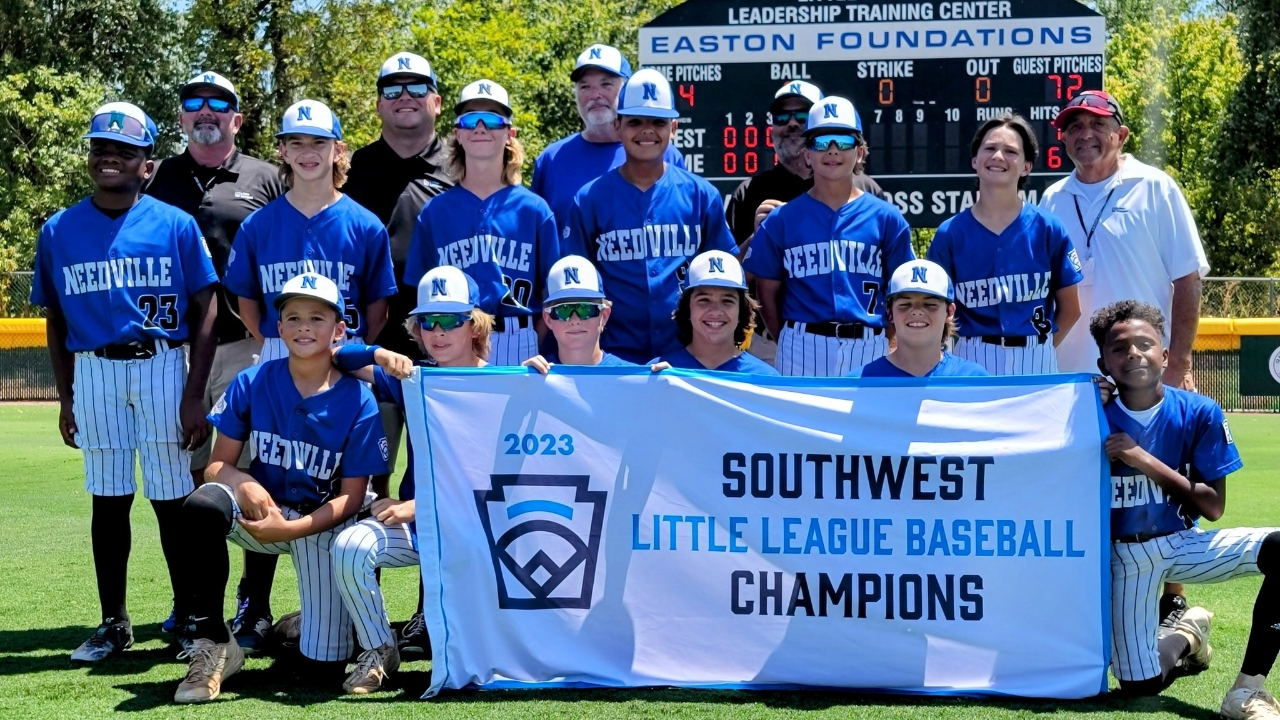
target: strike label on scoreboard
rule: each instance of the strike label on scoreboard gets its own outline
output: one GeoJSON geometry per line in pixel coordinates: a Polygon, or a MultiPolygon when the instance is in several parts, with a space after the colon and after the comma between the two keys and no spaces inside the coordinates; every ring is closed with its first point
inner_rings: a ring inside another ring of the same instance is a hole
{"type": "Polygon", "coordinates": [[[673,85],[682,117],[672,142],[684,153],[687,166],[728,194],[745,178],[776,166],[769,106],[777,89],[790,80],[806,80],[827,94],[848,97],[860,113],[869,150],[867,169],[914,227],[933,227],[976,201],[976,178],[970,164],[970,144],[980,124],[1005,112],[1017,112],[1029,120],[1039,139],[1040,154],[1025,192],[1031,202],[1072,169],[1060,136],[1051,123],[1059,110],[1081,90],[1102,88],[1105,38],[1104,18],[1075,0],[990,0],[914,2],[867,0],[690,0],[658,17],[639,32],[640,63],[663,72],[673,85]]]}

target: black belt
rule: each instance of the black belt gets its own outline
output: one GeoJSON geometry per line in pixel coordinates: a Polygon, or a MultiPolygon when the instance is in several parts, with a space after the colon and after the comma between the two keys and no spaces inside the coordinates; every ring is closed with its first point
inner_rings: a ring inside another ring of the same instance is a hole
{"type": "Polygon", "coordinates": [[[1148,533],[1139,533],[1131,535],[1114,538],[1113,542],[1117,543],[1136,544],[1144,543],[1156,538],[1165,537],[1175,533],[1166,532],[1152,532],[1148,533]]]}
{"type": "Polygon", "coordinates": [[[1034,346],[1042,343],[1046,340],[1035,336],[1010,336],[1012,337],[989,335],[980,336],[980,339],[983,343],[995,345],[1003,347],[1021,347],[1034,346]]]}
{"type": "Polygon", "coordinates": [[[184,343],[180,341],[157,340],[149,339],[126,344],[111,345],[92,351],[93,356],[111,360],[125,360],[148,359],[166,350],[181,347],[184,343]]]}
{"type": "MultiPolygon", "coordinates": [[[[842,339],[863,339],[868,337],[868,333],[878,336],[884,332],[882,328],[873,328],[861,323],[811,322],[804,324],[803,332],[842,339]]],[[[795,329],[801,329],[797,326],[803,324],[794,321],[787,321],[786,326],[795,329]]]]}
{"type": "Polygon", "coordinates": [[[507,323],[510,322],[513,328],[524,329],[534,326],[532,316],[523,316],[503,317],[499,316],[494,318],[494,331],[503,332],[507,330],[507,323]]]}

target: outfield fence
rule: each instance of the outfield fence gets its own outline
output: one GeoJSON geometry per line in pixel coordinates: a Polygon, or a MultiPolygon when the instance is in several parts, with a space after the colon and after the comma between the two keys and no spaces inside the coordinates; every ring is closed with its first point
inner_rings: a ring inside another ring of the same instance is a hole
{"type": "MultiPolygon", "coordinates": [[[[1213,397],[1225,408],[1232,411],[1280,412],[1280,397],[1244,396],[1240,394],[1240,335],[1280,333],[1266,329],[1280,323],[1280,278],[1205,278],[1201,329],[1193,354],[1193,373],[1199,391],[1213,397]],[[1277,318],[1275,322],[1250,321],[1250,319],[1277,318]]],[[[0,377],[0,401],[57,400],[54,380],[44,340],[43,310],[29,303],[32,272],[0,273],[0,377]]]]}

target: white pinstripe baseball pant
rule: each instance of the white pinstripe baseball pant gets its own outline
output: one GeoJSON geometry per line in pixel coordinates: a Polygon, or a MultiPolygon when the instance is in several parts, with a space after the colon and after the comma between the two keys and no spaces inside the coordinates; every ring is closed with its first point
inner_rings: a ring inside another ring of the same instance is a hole
{"type": "Polygon", "coordinates": [[[135,454],[141,464],[144,494],[150,500],[172,500],[184,497],[195,489],[190,473],[190,453],[180,447],[183,434],[179,411],[187,374],[186,352],[180,347],[162,350],[151,358],[132,360],[108,360],[87,352],[76,353],[73,386],[73,412],[77,427],[76,441],[84,457],[85,489],[93,495],[122,496],[136,493],[135,454]]]}
{"type": "Polygon", "coordinates": [[[1051,336],[1042,344],[1037,336],[1032,336],[1026,347],[1007,347],[983,342],[981,337],[960,337],[952,354],[980,365],[993,376],[1008,376],[1058,373],[1056,353],[1051,336]]]}
{"type": "Polygon", "coordinates": [[[487,362],[494,366],[518,366],[538,353],[538,337],[534,327],[519,328],[517,318],[508,318],[503,331],[494,330],[490,336],[490,355],[487,362]]]}
{"type": "Polygon", "coordinates": [[[842,377],[888,353],[888,343],[884,333],[861,339],[846,339],[824,336],[805,331],[806,323],[788,323],[782,330],[778,343],[775,365],[780,374],[787,376],[842,377]]]}
{"type": "MultiPolygon", "coordinates": [[[[291,556],[295,567],[299,590],[301,611],[301,634],[298,648],[305,657],[321,661],[336,661],[349,659],[355,650],[352,634],[352,622],[338,590],[332,568],[331,547],[337,534],[355,524],[354,516],[337,527],[288,542],[264,544],[253,538],[238,521],[233,522],[226,539],[233,544],[250,551],[274,555],[286,554],[291,556]]],[[[236,520],[242,515],[233,491],[229,486],[217,483],[207,483],[222,490],[230,495],[236,520]]],[[[295,509],[282,505],[279,510],[286,519],[292,520],[304,516],[295,509]]]]}
{"type": "Polygon", "coordinates": [[[375,568],[395,568],[419,565],[419,555],[413,544],[408,524],[386,525],[375,518],[369,518],[343,530],[335,540],[331,551],[333,567],[339,589],[347,610],[353,618],[358,641],[362,648],[373,649],[390,642],[394,639],[382,592],[375,574],[375,568]]]}
{"type": "Polygon", "coordinates": [[[1159,621],[1159,600],[1164,583],[1207,584],[1225,581],[1232,578],[1258,574],[1257,557],[1262,542],[1278,528],[1235,528],[1208,530],[1194,528],[1139,543],[1112,543],[1111,561],[1112,579],[1112,671],[1119,680],[1139,681],[1161,676],[1161,670],[1157,640],[1159,621]]]}

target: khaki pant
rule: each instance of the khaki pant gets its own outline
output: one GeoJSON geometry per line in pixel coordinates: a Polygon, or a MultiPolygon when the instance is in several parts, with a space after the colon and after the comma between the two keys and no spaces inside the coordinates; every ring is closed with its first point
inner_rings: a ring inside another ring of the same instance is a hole
{"type": "MultiPolygon", "coordinates": [[[[203,400],[204,407],[207,413],[226,391],[232,381],[240,372],[256,363],[262,345],[252,338],[220,345],[216,348],[203,400]]],[[[191,467],[192,471],[202,471],[209,463],[214,433],[210,433],[209,440],[192,452],[191,467]]],[[[250,447],[246,442],[237,466],[245,470],[250,464],[250,447]]]]}

